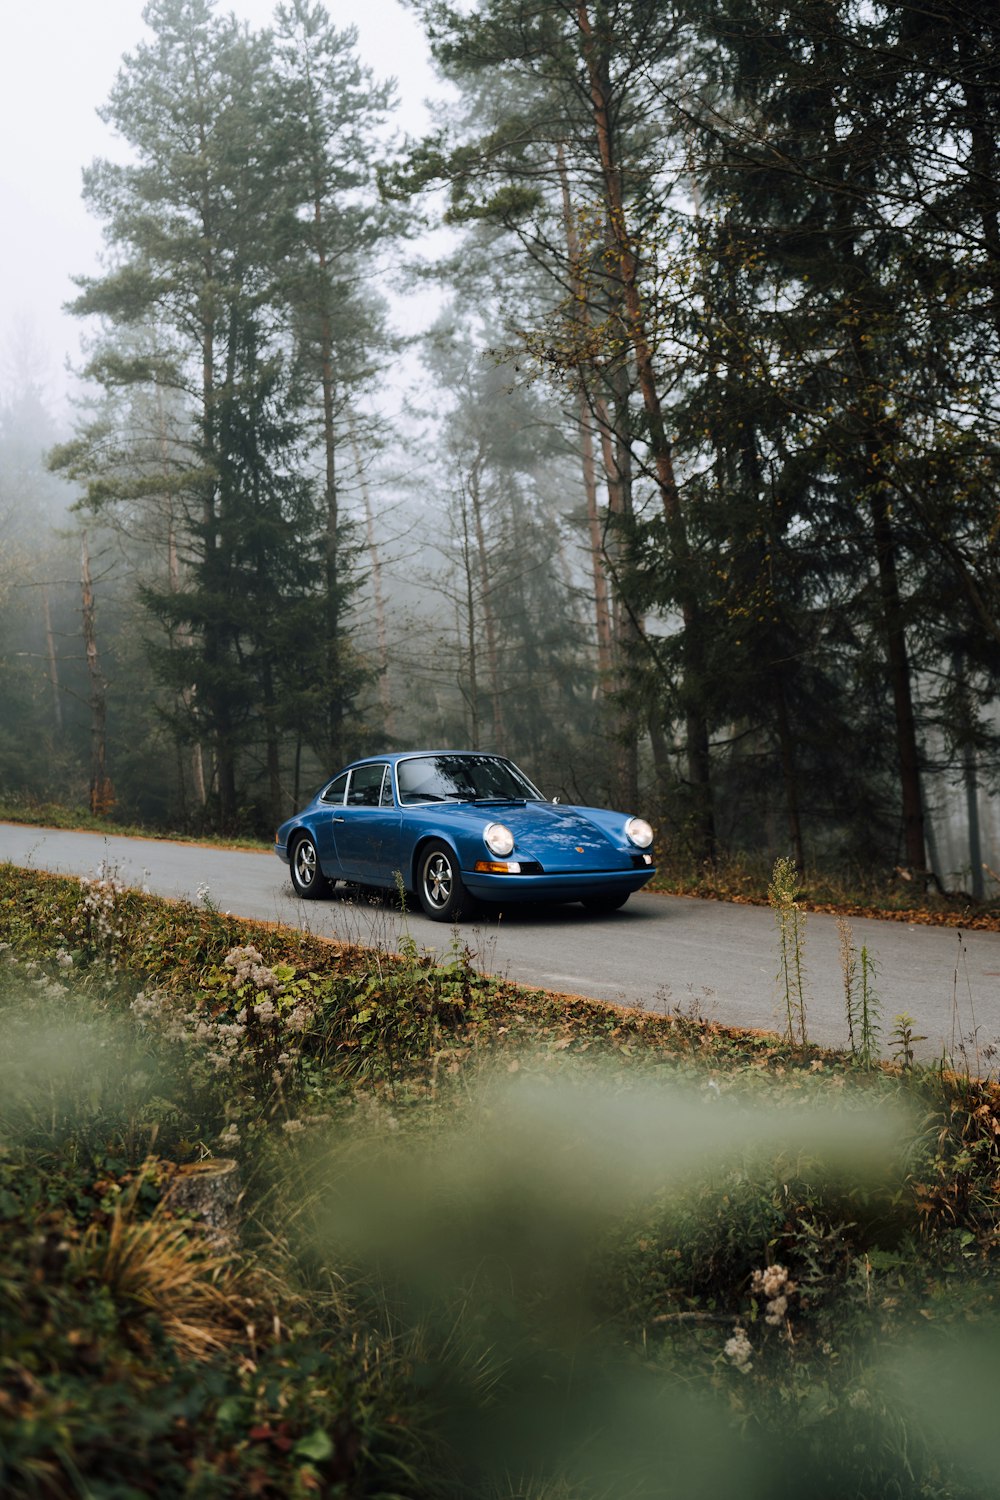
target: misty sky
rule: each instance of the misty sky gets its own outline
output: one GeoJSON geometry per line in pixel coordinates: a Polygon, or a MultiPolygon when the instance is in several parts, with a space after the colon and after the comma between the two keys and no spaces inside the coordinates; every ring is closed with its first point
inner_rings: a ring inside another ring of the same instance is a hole
{"type": "MultiPolygon", "coordinates": [[[[101,240],[99,228],[81,201],[81,169],[95,157],[120,157],[123,148],[95,112],[106,100],[123,53],[132,50],[146,32],[142,20],[143,0],[52,0],[36,5],[4,0],[0,9],[0,239],[0,392],[9,382],[13,350],[25,340],[41,359],[43,383],[51,396],[60,396],[67,387],[66,359],[78,360],[78,325],[60,309],[75,293],[70,277],[97,271],[101,240]]],[[[328,8],[337,26],[357,25],[361,58],[381,77],[397,77],[401,104],[397,116],[399,127],[416,133],[428,124],[423,101],[438,91],[421,31],[411,15],[395,0],[328,0],[328,8]]],[[[232,11],[255,26],[268,24],[274,0],[219,0],[219,11],[232,11]]]]}

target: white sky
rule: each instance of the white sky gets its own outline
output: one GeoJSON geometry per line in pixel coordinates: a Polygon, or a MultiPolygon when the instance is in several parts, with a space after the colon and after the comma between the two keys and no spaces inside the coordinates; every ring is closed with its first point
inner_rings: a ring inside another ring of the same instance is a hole
{"type": "MultiPolygon", "coordinates": [[[[55,399],[67,389],[66,360],[79,361],[78,324],[61,309],[75,293],[71,276],[96,272],[101,242],[100,228],[81,201],[81,169],[96,157],[121,155],[121,146],[95,112],[106,100],[124,52],[131,51],[144,35],[143,0],[0,0],[0,389],[14,349],[22,340],[42,357],[45,389],[55,399]]],[[[422,102],[441,92],[432,70],[422,32],[410,13],[394,0],[326,0],[336,26],[357,25],[359,54],[379,78],[396,77],[399,87],[398,127],[415,134],[427,128],[428,116],[422,102]]],[[[274,9],[273,0],[219,0],[219,12],[233,12],[257,27],[267,25],[274,9]]]]}

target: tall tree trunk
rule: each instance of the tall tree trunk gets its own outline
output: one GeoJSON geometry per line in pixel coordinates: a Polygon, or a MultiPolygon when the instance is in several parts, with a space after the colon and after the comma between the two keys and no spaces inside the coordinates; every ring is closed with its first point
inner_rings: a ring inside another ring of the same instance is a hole
{"type": "MultiPolygon", "coordinates": [[[[209,680],[213,685],[212,717],[214,722],[216,772],[220,823],[223,830],[235,829],[237,816],[236,753],[235,733],[226,678],[232,667],[232,629],[229,609],[223,617],[206,631],[206,660],[209,666],[209,680]]],[[[229,600],[232,586],[228,531],[230,524],[232,475],[228,471],[226,446],[230,439],[225,429],[230,419],[225,412],[236,398],[239,337],[237,300],[239,295],[238,275],[234,275],[230,290],[229,325],[224,388],[215,394],[221,407],[220,428],[216,445],[216,458],[223,477],[218,486],[217,521],[213,504],[213,541],[211,586],[219,600],[229,600]]]]}
{"type": "Polygon", "coordinates": [[[638,806],[638,721],[629,689],[635,651],[642,625],[628,605],[623,583],[626,524],[632,517],[632,458],[628,430],[629,391],[627,373],[621,366],[612,374],[613,417],[603,396],[595,402],[609,502],[609,525],[604,551],[615,587],[611,597],[611,611],[615,762],[615,799],[622,807],[638,806]]]}
{"type": "Polygon", "coordinates": [[[96,616],[87,535],[85,530],[81,534],[81,572],[82,628],[90,691],[89,702],[91,725],[91,768],[89,798],[90,811],[97,816],[105,818],[114,803],[113,789],[107,774],[106,755],[106,724],[107,710],[106,685],[100,667],[96,629],[96,616]]]}
{"type": "MultiPolygon", "coordinates": [[[[881,610],[881,623],[894,714],[896,749],[901,798],[904,862],[916,873],[928,868],[920,776],[920,758],[913,701],[911,669],[905,634],[904,612],[897,565],[897,549],[892,525],[890,492],[886,477],[886,454],[894,442],[891,421],[882,411],[869,425],[863,457],[862,487],[868,492],[881,610]]],[[[864,269],[856,254],[852,233],[845,233],[843,242],[851,292],[855,299],[851,344],[856,369],[875,411],[882,407],[881,389],[863,334],[863,320],[866,309],[864,269]]],[[[840,210],[842,222],[849,211],[845,206],[840,210]]]]}
{"type": "Polygon", "coordinates": [[[966,677],[964,653],[960,650],[954,654],[954,672],[963,731],[962,760],[967,819],[969,856],[973,898],[978,901],[985,899],[985,889],[980,826],[976,755],[973,740],[973,714],[966,677]]]}
{"type": "MultiPolygon", "coordinates": [[[[172,594],[180,593],[181,581],[173,500],[168,492],[164,498],[167,522],[167,561],[169,586],[172,594]]],[[[195,732],[191,745],[190,765],[195,797],[199,809],[203,810],[206,802],[203,747],[199,736],[195,732]]],[[[165,475],[169,472],[168,446],[161,388],[157,383],[156,398],[159,448],[162,468],[165,475]]],[[[185,716],[193,725],[197,724],[198,715],[194,687],[189,687],[180,691],[180,704],[185,716]]],[[[185,782],[180,742],[177,746],[180,787],[182,801],[186,800],[184,792],[185,782]]],[[[177,634],[181,649],[190,649],[193,643],[191,633],[185,630],[177,634]]]]}
{"type": "MultiPolygon", "coordinates": [[[[327,698],[326,702],[329,764],[336,765],[341,763],[344,713],[340,655],[340,568],[339,503],[336,456],[335,387],[332,328],[328,310],[324,306],[321,316],[321,375],[323,414],[325,533],[324,549],[327,698]]],[[[326,276],[326,256],[320,251],[320,272],[326,276]]],[[[320,206],[317,202],[315,215],[320,219],[320,206]]]]}
{"type": "Polygon", "coordinates": [[[789,842],[794,862],[800,873],[805,867],[804,848],[794,740],[791,730],[783,676],[780,667],[774,665],[771,675],[775,714],[784,789],[789,842]]]}
{"type": "Polygon", "coordinates": [[[926,868],[926,852],[917,742],[909,660],[906,642],[896,560],[896,552],[887,497],[875,466],[871,470],[871,509],[887,659],[894,711],[902,807],[904,857],[908,866],[917,873],[926,868]]]}
{"type": "Polygon", "coordinates": [[[470,749],[476,750],[480,748],[476,622],[475,569],[472,544],[469,531],[469,521],[467,501],[463,486],[461,497],[462,540],[462,553],[465,578],[467,639],[468,643],[468,688],[465,694],[470,709],[471,727],[470,749]]]}
{"type": "Polygon", "coordinates": [[[49,681],[52,692],[54,720],[57,734],[61,735],[63,728],[63,715],[58,670],[58,666],[47,585],[42,584],[42,599],[46,644],[46,652],[49,681]]]}
{"type": "Polygon", "coordinates": [[[626,317],[626,334],[632,351],[644,409],[654,473],[668,525],[674,557],[681,574],[680,604],[685,636],[684,701],[688,776],[693,800],[692,819],[695,853],[710,860],[715,858],[715,838],[708,725],[700,704],[702,671],[699,604],[685,575],[690,553],[673,462],[672,446],[667,437],[655,368],[639,286],[639,263],[626,218],[621,170],[616,153],[607,60],[593,31],[587,0],[578,0],[577,13],[607,207],[607,223],[614,245],[626,317]]]}
{"type": "MultiPolygon", "coordinates": [[[[225,561],[222,555],[220,528],[222,499],[217,478],[219,421],[215,372],[216,348],[216,320],[219,314],[215,243],[216,239],[213,186],[207,174],[202,179],[200,210],[201,262],[201,377],[200,408],[202,480],[202,561],[205,583],[210,591],[220,590],[225,561]]],[[[215,751],[214,781],[218,789],[220,822],[225,828],[235,820],[236,801],[235,772],[227,706],[219,699],[205,704],[211,724],[215,751]]],[[[218,682],[225,674],[226,646],[222,627],[210,618],[202,626],[203,652],[207,681],[218,682]]],[[[204,107],[200,112],[198,131],[199,149],[203,161],[212,160],[204,107]]],[[[188,49],[195,95],[201,102],[203,89],[196,52],[193,46],[188,49]]]]}
{"type": "Polygon", "coordinates": [[[373,508],[361,453],[353,423],[349,423],[351,446],[362,495],[365,518],[367,547],[371,572],[379,668],[379,697],[385,732],[391,740],[394,735],[394,716],[388,672],[389,658],[380,551],[376,541],[373,508]]]}
{"type": "Polygon", "coordinates": [[[264,661],[261,672],[262,701],[265,735],[265,749],[271,821],[276,828],[281,821],[283,813],[280,768],[280,737],[278,731],[273,674],[271,661],[264,661]]]}
{"type": "Polygon", "coordinates": [[[479,482],[481,470],[478,464],[470,470],[468,492],[472,508],[480,584],[479,595],[487,646],[487,667],[489,675],[494,748],[502,752],[506,749],[506,734],[502,703],[497,622],[493,605],[490,562],[486,542],[482,501],[479,482]]]}
{"type": "MultiPolygon", "coordinates": [[[[577,417],[580,435],[582,471],[585,496],[591,569],[593,581],[598,673],[603,691],[606,695],[611,685],[612,657],[612,640],[608,582],[604,554],[604,537],[599,515],[593,433],[593,419],[588,399],[585,378],[580,374],[577,392],[577,417]]],[[[579,239],[573,215],[563,142],[557,144],[557,168],[560,178],[563,214],[570,270],[570,282],[577,319],[584,331],[590,322],[582,270],[579,239]]]]}

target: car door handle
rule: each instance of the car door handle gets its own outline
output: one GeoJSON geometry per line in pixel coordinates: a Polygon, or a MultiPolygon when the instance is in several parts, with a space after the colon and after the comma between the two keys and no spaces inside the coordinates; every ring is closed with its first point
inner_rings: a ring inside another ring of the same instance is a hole
{"type": "Polygon", "coordinates": [[[334,815],[332,819],[332,823],[343,823],[347,820],[342,816],[334,815]]]}

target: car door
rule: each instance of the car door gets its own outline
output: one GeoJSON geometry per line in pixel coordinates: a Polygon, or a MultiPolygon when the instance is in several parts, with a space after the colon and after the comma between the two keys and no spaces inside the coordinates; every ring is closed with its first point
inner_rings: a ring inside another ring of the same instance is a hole
{"type": "Polygon", "coordinates": [[[369,884],[392,886],[399,861],[400,814],[393,801],[391,777],[388,763],[372,761],[351,770],[344,806],[338,808],[334,828],[338,861],[346,878],[369,884]]]}
{"type": "Polygon", "coordinates": [[[338,855],[335,840],[335,822],[341,814],[347,788],[348,772],[342,772],[322,791],[316,805],[317,811],[311,822],[312,831],[316,842],[321,870],[331,879],[339,879],[341,873],[337,867],[338,855]]]}

